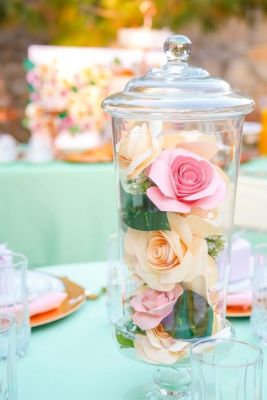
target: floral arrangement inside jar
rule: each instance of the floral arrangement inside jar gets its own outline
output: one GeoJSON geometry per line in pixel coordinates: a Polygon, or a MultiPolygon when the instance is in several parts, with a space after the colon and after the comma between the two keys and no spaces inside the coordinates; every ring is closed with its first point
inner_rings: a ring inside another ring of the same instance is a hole
{"type": "Polygon", "coordinates": [[[149,362],[163,364],[173,364],[185,356],[190,340],[214,335],[222,329],[222,320],[223,296],[218,287],[219,273],[218,259],[225,246],[222,228],[218,220],[219,208],[225,202],[228,190],[229,178],[217,164],[216,158],[219,150],[215,135],[211,134],[203,134],[197,131],[165,133],[161,121],[134,123],[132,127],[121,131],[116,150],[120,180],[120,210],[121,226],[124,232],[123,244],[124,262],[128,271],[130,282],[134,283],[124,296],[123,302],[125,327],[116,330],[117,341],[122,348],[134,348],[138,357],[149,362]]]}

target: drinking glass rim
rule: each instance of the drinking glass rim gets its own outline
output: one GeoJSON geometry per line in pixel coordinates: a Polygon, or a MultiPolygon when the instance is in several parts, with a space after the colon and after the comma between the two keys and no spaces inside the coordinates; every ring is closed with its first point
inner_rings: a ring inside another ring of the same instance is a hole
{"type": "Polygon", "coordinates": [[[0,269],[5,268],[16,268],[23,264],[26,265],[28,260],[27,261],[27,257],[23,254],[22,253],[10,252],[1,252],[0,250],[0,257],[11,257],[9,256],[15,257],[13,256],[20,258],[20,260],[15,262],[10,263],[8,262],[4,264],[6,265],[0,265],[0,269]]]}
{"type": "Polygon", "coordinates": [[[205,364],[211,366],[223,368],[235,368],[246,367],[250,366],[255,365],[258,361],[263,360],[263,353],[262,349],[258,346],[244,341],[233,339],[218,339],[214,338],[216,339],[206,339],[200,340],[194,343],[191,347],[190,352],[191,358],[195,358],[196,359],[203,364],[205,364]],[[213,342],[214,344],[215,342],[219,343],[219,342],[239,344],[243,345],[250,348],[255,349],[258,354],[254,361],[245,363],[240,363],[236,365],[225,364],[223,365],[218,365],[218,363],[210,362],[202,360],[197,354],[193,352],[194,348],[197,348],[200,344],[211,343],[213,342]]]}
{"type": "Polygon", "coordinates": [[[1,325],[0,328],[0,335],[9,331],[13,329],[16,325],[16,323],[15,318],[10,315],[6,314],[1,314],[0,312],[0,320],[5,319],[9,321],[10,323],[8,327],[6,328],[1,328],[1,325]]]}

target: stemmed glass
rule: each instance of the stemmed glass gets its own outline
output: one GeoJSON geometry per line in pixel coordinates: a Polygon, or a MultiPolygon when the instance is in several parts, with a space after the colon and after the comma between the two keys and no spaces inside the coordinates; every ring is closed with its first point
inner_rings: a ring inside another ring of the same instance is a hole
{"type": "Polygon", "coordinates": [[[261,244],[256,246],[255,247],[253,252],[254,254],[254,266],[253,289],[253,297],[252,312],[250,320],[252,329],[254,333],[261,341],[263,345],[267,345],[267,244],[261,244]]]}
{"type": "Polygon", "coordinates": [[[0,400],[16,400],[17,396],[16,365],[16,325],[15,320],[11,316],[0,314],[0,400]]]}
{"type": "Polygon", "coordinates": [[[26,280],[27,266],[27,259],[24,255],[10,252],[0,253],[0,312],[11,316],[15,319],[16,323],[17,353],[20,357],[24,355],[28,346],[30,338],[30,330],[29,315],[26,280]]]}

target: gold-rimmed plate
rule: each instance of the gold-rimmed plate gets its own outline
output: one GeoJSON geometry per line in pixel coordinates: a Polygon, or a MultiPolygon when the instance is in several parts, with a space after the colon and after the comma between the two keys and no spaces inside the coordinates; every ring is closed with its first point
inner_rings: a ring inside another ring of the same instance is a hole
{"type": "Polygon", "coordinates": [[[251,315],[251,307],[244,307],[241,305],[239,306],[227,306],[226,316],[229,317],[233,318],[250,317],[251,315]]]}
{"type": "Polygon", "coordinates": [[[55,277],[63,284],[65,288],[65,292],[67,293],[67,297],[60,306],[60,307],[31,317],[30,320],[31,327],[36,327],[40,326],[62,319],[78,310],[86,301],[86,293],[84,288],[65,277],[55,277]]]}

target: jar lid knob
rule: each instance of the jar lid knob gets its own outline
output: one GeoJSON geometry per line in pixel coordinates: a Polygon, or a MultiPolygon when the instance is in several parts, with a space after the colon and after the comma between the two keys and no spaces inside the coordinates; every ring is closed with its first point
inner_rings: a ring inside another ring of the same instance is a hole
{"type": "Polygon", "coordinates": [[[189,56],[191,52],[191,42],[189,38],[185,36],[181,35],[173,35],[166,39],[164,43],[164,49],[167,59],[168,62],[174,62],[172,61],[181,62],[187,62],[189,56]]]}

